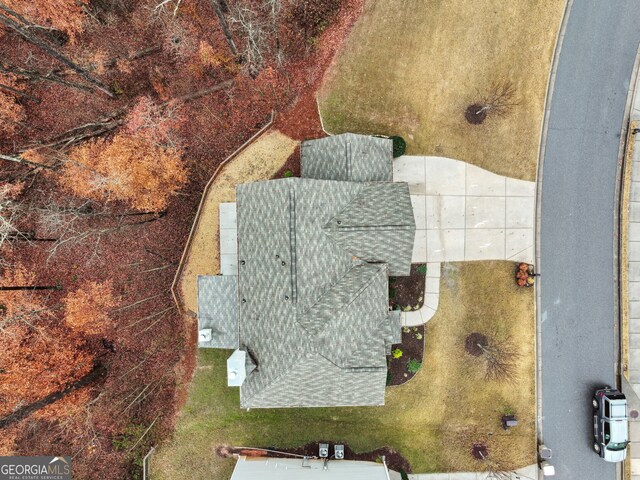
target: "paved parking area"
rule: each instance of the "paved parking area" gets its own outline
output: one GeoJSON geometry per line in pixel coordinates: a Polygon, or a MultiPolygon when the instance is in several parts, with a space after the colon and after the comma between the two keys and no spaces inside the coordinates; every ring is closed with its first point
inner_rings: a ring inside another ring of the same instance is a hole
{"type": "Polygon", "coordinates": [[[461,161],[440,157],[404,156],[394,159],[394,181],[404,181],[409,183],[416,222],[416,240],[414,246],[413,262],[442,262],[472,260],[490,260],[503,259],[533,263],[534,253],[533,232],[535,213],[535,183],[501,176],[461,161]]]}
{"type": "Polygon", "coordinates": [[[408,181],[416,225],[416,232],[412,263],[427,263],[427,272],[424,305],[420,310],[402,313],[401,320],[403,325],[413,326],[425,323],[434,315],[438,307],[441,262],[484,260],[510,260],[534,264],[535,183],[501,176],[464,162],[443,157],[403,156],[394,160],[393,171],[394,181],[408,181]]]}
{"type": "Polygon", "coordinates": [[[238,275],[237,254],[237,222],[236,203],[219,203],[219,229],[220,251],[220,269],[222,275],[238,275]]]}

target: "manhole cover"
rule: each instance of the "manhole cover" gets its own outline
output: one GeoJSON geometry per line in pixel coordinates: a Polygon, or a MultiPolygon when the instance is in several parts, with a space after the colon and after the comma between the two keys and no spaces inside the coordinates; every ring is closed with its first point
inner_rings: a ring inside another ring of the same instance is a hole
{"type": "Polygon", "coordinates": [[[637,418],[638,418],[639,414],[638,410],[634,410],[636,409],[632,410],[631,409],[629,416],[634,419],[637,418]]]}

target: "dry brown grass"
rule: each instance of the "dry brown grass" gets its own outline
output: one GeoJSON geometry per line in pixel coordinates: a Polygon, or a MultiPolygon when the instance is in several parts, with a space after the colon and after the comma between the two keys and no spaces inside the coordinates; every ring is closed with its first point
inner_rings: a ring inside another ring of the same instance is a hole
{"type": "Polygon", "coordinates": [[[191,479],[228,479],[234,462],[214,455],[218,445],[294,447],[322,439],[346,442],[357,451],[363,452],[387,445],[401,452],[418,472],[484,470],[487,465],[472,458],[470,452],[473,441],[487,442],[490,460],[506,470],[535,463],[536,449],[535,418],[535,325],[533,307],[533,290],[515,287],[513,262],[468,262],[444,265],[439,311],[429,323],[425,334],[426,352],[422,368],[410,383],[387,390],[385,406],[356,408],[258,409],[247,412],[240,410],[238,390],[226,387],[226,359],[231,352],[223,350],[199,350],[198,368],[190,390],[188,401],[178,420],[174,439],[159,449],[153,460],[153,479],[181,479],[187,471],[191,479]],[[511,382],[486,381],[482,365],[463,351],[466,334],[475,331],[491,333],[497,329],[516,340],[519,356],[515,375],[511,382]],[[500,427],[501,415],[508,410],[514,412],[520,424],[508,432],[500,427]]]}
{"type": "Polygon", "coordinates": [[[217,275],[220,269],[219,258],[219,204],[223,202],[235,202],[235,188],[237,184],[272,178],[285,163],[287,159],[294,151],[298,143],[277,130],[270,130],[257,139],[224,167],[209,189],[194,234],[179,284],[186,310],[197,312],[197,275],[217,275]]]}
{"type": "Polygon", "coordinates": [[[436,155],[464,160],[499,174],[529,180],[535,180],[540,135],[548,77],[556,38],[565,4],[564,0],[539,1],[535,0],[487,0],[483,1],[461,0],[442,2],[419,0],[370,0],[328,75],[319,101],[325,126],[332,134],[346,131],[402,135],[407,141],[409,154],[436,155]],[[490,114],[482,125],[469,125],[463,114],[468,105],[490,95],[491,86],[509,81],[515,88],[518,103],[501,116],[490,114]]]}
{"type": "Polygon", "coordinates": [[[620,276],[620,286],[621,332],[621,350],[622,372],[628,378],[629,333],[628,322],[628,241],[629,215],[629,208],[632,164],[634,148],[635,144],[634,140],[633,129],[638,127],[639,122],[631,121],[628,129],[624,165],[622,175],[622,192],[620,210],[620,250],[619,254],[620,276]]]}

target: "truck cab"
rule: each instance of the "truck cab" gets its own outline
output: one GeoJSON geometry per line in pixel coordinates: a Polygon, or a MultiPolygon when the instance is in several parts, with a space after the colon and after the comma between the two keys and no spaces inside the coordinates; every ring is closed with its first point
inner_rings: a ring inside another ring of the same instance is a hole
{"type": "Polygon", "coordinates": [[[626,457],[626,448],[629,442],[627,407],[626,397],[619,391],[608,386],[595,391],[592,403],[594,411],[593,415],[594,435],[594,449],[606,462],[622,462],[626,457]]]}

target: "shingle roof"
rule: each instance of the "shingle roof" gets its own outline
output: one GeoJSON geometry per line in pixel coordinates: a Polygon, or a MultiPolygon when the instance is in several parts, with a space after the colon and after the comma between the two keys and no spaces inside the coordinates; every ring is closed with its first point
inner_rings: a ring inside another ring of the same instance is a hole
{"type": "Polygon", "coordinates": [[[301,167],[302,177],[308,178],[362,182],[379,181],[392,182],[392,152],[393,148],[391,139],[348,133],[312,140],[301,143],[301,167]]]}
{"type": "Polygon", "coordinates": [[[381,183],[365,184],[360,192],[334,216],[325,224],[325,229],[335,242],[354,255],[368,262],[388,262],[391,276],[408,276],[410,272],[410,259],[412,254],[415,229],[415,225],[407,183],[390,183],[381,183]]]}
{"type": "Polygon", "coordinates": [[[199,275],[198,280],[198,330],[211,329],[212,336],[211,341],[199,341],[199,347],[234,349],[238,347],[238,323],[237,300],[237,276],[207,276],[199,275]]]}
{"type": "Polygon", "coordinates": [[[383,405],[386,374],[385,350],[391,338],[393,321],[388,313],[388,261],[392,260],[397,269],[409,272],[412,249],[396,248],[414,235],[413,217],[407,184],[393,187],[386,183],[362,183],[290,178],[237,186],[240,343],[253,357],[258,367],[241,386],[241,406],[247,408],[304,406],[383,405]],[[327,225],[342,212],[345,219],[345,232],[350,231],[358,241],[327,225]],[[354,256],[354,252],[370,252],[377,263],[367,263],[354,256]],[[381,235],[395,247],[391,249],[366,238],[381,235]],[[345,250],[345,244],[355,251],[345,250]]]}

